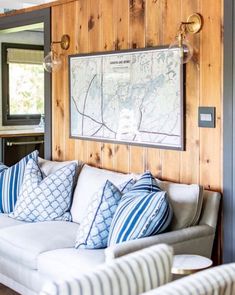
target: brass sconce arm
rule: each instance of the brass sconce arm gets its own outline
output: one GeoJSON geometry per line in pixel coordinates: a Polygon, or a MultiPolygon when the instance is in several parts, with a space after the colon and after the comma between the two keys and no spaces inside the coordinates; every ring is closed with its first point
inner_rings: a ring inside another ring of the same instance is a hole
{"type": "Polygon", "coordinates": [[[190,15],[187,20],[186,22],[181,22],[177,31],[176,40],[176,42],[173,42],[170,46],[170,48],[174,48],[178,47],[178,48],[182,49],[182,63],[186,63],[192,58],[193,54],[193,48],[187,39],[187,34],[195,34],[199,32],[202,28],[203,23],[202,22],[202,18],[200,14],[197,13],[193,13],[195,14],[190,15]]]}
{"type": "Polygon", "coordinates": [[[51,48],[53,48],[53,45],[58,44],[60,44],[62,49],[64,50],[68,50],[70,46],[70,36],[66,34],[62,36],[60,41],[55,41],[51,42],[51,48]]]}

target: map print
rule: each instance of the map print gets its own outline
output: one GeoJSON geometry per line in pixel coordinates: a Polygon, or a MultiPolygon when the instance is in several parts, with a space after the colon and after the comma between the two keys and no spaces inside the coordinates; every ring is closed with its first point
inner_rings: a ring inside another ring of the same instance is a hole
{"type": "Polygon", "coordinates": [[[70,56],[70,106],[71,110],[70,125],[71,136],[81,138],[109,141],[174,148],[182,149],[182,120],[183,116],[182,111],[182,66],[180,60],[180,52],[176,49],[153,49],[137,51],[118,53],[91,55],[70,56]]]}

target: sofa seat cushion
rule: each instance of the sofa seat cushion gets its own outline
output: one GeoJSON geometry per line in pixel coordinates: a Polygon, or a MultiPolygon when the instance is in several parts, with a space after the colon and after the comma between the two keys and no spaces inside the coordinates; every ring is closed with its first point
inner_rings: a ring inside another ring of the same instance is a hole
{"type": "Polygon", "coordinates": [[[80,275],[84,272],[91,270],[95,267],[105,262],[104,249],[79,249],[72,248],[68,249],[60,249],[43,253],[39,255],[38,260],[38,269],[39,273],[51,279],[65,279],[74,277],[78,277],[80,275]]]}
{"type": "Polygon", "coordinates": [[[0,229],[3,229],[7,227],[18,225],[22,224],[23,222],[17,220],[11,219],[13,218],[8,217],[8,214],[4,214],[0,213],[0,229]]]}
{"type": "Polygon", "coordinates": [[[73,247],[75,242],[76,233],[78,229],[78,225],[74,223],[59,221],[47,221],[49,222],[35,223],[28,223],[3,229],[0,230],[0,255],[30,268],[31,269],[37,269],[37,263],[38,255],[43,252],[57,249],[62,248],[66,248],[73,247]]]}

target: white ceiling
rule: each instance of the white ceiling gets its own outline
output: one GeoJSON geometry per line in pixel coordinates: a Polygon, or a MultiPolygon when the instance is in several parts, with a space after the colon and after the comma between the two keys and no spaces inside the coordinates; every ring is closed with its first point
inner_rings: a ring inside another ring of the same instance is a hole
{"type": "Polygon", "coordinates": [[[5,9],[17,9],[26,8],[32,6],[46,3],[55,1],[53,0],[0,0],[0,12],[1,12],[5,9]]]}

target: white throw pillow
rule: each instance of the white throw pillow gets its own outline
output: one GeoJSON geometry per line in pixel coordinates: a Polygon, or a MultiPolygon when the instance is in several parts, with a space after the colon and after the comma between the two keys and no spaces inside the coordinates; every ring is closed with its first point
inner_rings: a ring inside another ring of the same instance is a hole
{"type": "Polygon", "coordinates": [[[174,214],[173,215],[173,219],[170,228],[172,230],[176,230],[192,226],[197,224],[201,213],[203,198],[203,188],[199,185],[195,184],[187,185],[188,184],[173,183],[165,181],[161,181],[157,179],[157,182],[160,188],[168,193],[169,200],[173,209],[174,214]]]}
{"type": "Polygon", "coordinates": [[[72,218],[73,222],[81,223],[83,219],[87,214],[88,205],[91,201],[92,197],[105,183],[108,180],[117,186],[133,178],[133,174],[125,174],[114,172],[108,170],[96,168],[85,164],[82,169],[79,175],[76,187],[75,188],[72,205],[71,210],[72,218]]]}

